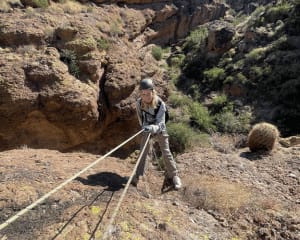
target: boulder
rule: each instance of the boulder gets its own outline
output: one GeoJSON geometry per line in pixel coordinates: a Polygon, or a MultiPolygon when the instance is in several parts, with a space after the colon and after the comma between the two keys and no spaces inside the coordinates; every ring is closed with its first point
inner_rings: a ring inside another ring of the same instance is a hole
{"type": "Polygon", "coordinates": [[[231,41],[235,33],[235,31],[233,25],[227,22],[217,20],[209,24],[208,29],[208,42],[207,47],[209,52],[210,51],[219,53],[223,53],[231,48],[232,44],[231,45],[231,41]]]}

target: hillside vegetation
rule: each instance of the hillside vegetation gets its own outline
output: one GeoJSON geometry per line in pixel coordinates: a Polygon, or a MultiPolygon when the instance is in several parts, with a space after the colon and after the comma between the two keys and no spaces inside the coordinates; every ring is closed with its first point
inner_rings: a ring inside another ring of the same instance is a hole
{"type": "MultiPolygon", "coordinates": [[[[282,136],[288,135],[299,134],[300,110],[300,19],[300,1],[278,1],[263,5],[257,5],[251,13],[241,10],[237,12],[230,8],[223,20],[201,25],[188,36],[177,46],[171,49],[171,55],[168,60],[170,76],[174,85],[173,92],[169,100],[171,105],[176,109],[178,117],[182,114],[186,115],[182,123],[185,129],[191,127],[197,131],[209,133],[217,131],[218,132],[234,134],[247,133],[251,124],[262,121],[266,121],[276,124],[279,128],[282,136]],[[179,89],[184,94],[178,93],[179,89]]],[[[178,120],[174,111],[174,122],[178,120]]]]}

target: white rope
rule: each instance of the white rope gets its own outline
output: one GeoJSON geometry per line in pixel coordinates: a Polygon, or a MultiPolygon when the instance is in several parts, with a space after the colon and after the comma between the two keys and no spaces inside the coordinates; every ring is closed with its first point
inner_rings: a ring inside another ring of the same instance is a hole
{"type": "Polygon", "coordinates": [[[15,221],[21,216],[25,214],[27,212],[32,209],[36,206],[41,203],[45,200],[50,196],[69,183],[87,170],[95,165],[115,151],[121,147],[134,138],[142,132],[145,130],[141,130],[131,137],[107,153],[103,156],[99,158],[98,159],[76,174],[62,183],[54,189],[49,192],[30,205],[23,209],[0,225],[0,231],[15,221]]]}
{"type": "Polygon", "coordinates": [[[109,236],[111,233],[111,229],[116,216],[118,212],[122,202],[134,176],[136,172],[138,166],[140,162],[147,145],[149,141],[151,134],[150,132],[148,135],[144,146],[137,161],[133,171],[129,179],[121,196],[114,211],[107,227],[102,238],[104,240],[106,240],[109,236]]]}

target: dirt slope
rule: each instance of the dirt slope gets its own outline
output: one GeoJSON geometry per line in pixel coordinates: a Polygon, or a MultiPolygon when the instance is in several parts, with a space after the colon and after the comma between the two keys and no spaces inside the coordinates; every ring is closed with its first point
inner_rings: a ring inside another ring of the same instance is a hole
{"type": "MultiPolygon", "coordinates": [[[[163,182],[163,173],[150,163],[149,173],[140,183],[137,189],[131,186],[118,214],[112,232],[111,239],[254,239],[300,239],[300,191],[299,187],[300,173],[300,145],[288,148],[279,148],[269,156],[250,153],[247,148],[235,149],[231,143],[221,140],[217,148],[200,148],[177,157],[178,164],[184,184],[183,190],[160,193],[163,182]]],[[[109,157],[50,197],[47,201],[34,209],[3,230],[0,236],[0,240],[31,239],[100,239],[107,226],[108,222],[126,183],[126,177],[130,176],[137,153],[125,160],[109,157]]],[[[1,223],[21,209],[25,207],[101,156],[83,152],[63,153],[52,150],[37,150],[25,148],[0,152],[0,209],[0,217],[1,223]]]]}

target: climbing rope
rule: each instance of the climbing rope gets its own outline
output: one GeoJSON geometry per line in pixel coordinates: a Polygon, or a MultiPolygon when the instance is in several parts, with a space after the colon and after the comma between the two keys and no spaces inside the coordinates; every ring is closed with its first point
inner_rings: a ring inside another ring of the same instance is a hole
{"type": "Polygon", "coordinates": [[[127,183],[123,192],[111,217],[109,223],[106,228],[106,229],[102,238],[102,240],[106,240],[112,232],[112,226],[116,216],[118,212],[122,202],[126,194],[130,184],[136,172],[138,166],[141,160],[145,150],[150,138],[151,134],[152,133],[149,133],[146,140],[145,144],[142,149],[142,150],[136,163],[132,173],[127,183]]]}
{"type": "Polygon", "coordinates": [[[0,231],[2,230],[15,221],[20,217],[36,206],[44,201],[50,196],[69,183],[87,170],[95,165],[108,156],[134,138],[144,131],[143,129],[132,136],[103,156],[99,158],[95,161],[73,176],[62,183],[54,189],[49,192],[40,198],[30,205],[25,208],[21,210],[13,216],[0,225],[0,231]]]}

